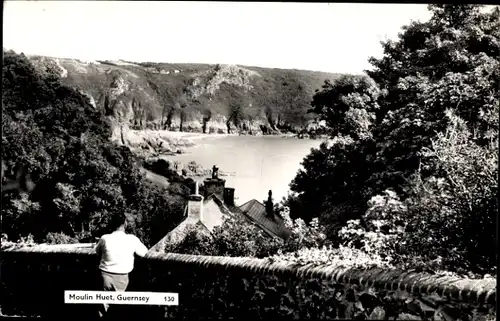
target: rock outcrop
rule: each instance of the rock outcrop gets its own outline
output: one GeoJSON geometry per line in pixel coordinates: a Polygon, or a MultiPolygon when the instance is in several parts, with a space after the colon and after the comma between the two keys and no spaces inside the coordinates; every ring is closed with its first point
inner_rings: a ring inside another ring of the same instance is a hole
{"type": "Polygon", "coordinates": [[[226,134],[270,135],[288,132],[306,132],[315,126],[316,120],[312,115],[307,113],[315,89],[319,89],[326,79],[333,79],[339,75],[318,72],[294,70],[285,70],[227,65],[173,64],[136,63],[120,61],[99,61],[85,62],[74,59],[66,59],[35,56],[29,58],[39,70],[60,77],[63,83],[76,88],[89,97],[89,102],[113,120],[113,140],[147,149],[149,145],[155,149],[162,148],[156,138],[168,145],[172,143],[157,137],[144,139],[139,143],[136,138],[137,134],[130,136],[135,130],[162,130],[205,133],[226,134]]]}

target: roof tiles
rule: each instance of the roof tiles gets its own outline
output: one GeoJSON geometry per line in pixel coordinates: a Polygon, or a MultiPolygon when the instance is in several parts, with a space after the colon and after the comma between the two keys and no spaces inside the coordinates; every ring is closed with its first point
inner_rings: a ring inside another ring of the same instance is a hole
{"type": "Polygon", "coordinates": [[[273,218],[269,218],[267,215],[265,205],[254,199],[253,199],[240,206],[239,209],[257,223],[260,227],[277,236],[284,239],[289,236],[290,232],[285,226],[283,218],[276,215],[275,214],[273,218]]]}

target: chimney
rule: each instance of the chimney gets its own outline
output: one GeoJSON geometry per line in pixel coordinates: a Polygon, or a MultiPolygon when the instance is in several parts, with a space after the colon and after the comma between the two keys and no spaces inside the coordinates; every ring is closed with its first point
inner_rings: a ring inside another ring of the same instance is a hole
{"type": "Polygon", "coordinates": [[[235,189],[233,188],[225,188],[224,191],[224,200],[223,200],[225,204],[230,206],[234,206],[234,195],[235,189]]]}
{"type": "Polygon", "coordinates": [[[212,194],[216,195],[221,201],[224,201],[225,189],[225,180],[218,177],[218,170],[219,170],[214,164],[212,171],[212,177],[204,180],[204,184],[205,198],[207,198],[212,194]]]}
{"type": "Polygon", "coordinates": [[[266,214],[268,218],[273,219],[274,219],[274,206],[272,196],[272,192],[273,191],[269,190],[268,195],[268,199],[267,199],[265,207],[266,207],[266,214]]]}
{"type": "Polygon", "coordinates": [[[188,198],[187,210],[188,216],[189,217],[197,218],[199,221],[203,220],[203,196],[199,195],[199,187],[198,182],[195,182],[195,189],[194,194],[190,195],[188,198]]]}
{"type": "Polygon", "coordinates": [[[193,195],[199,195],[199,183],[197,182],[195,182],[195,190],[193,195]]]}
{"type": "Polygon", "coordinates": [[[174,166],[175,166],[176,173],[181,176],[182,176],[182,171],[184,167],[182,162],[178,161],[176,161],[174,166]]]}

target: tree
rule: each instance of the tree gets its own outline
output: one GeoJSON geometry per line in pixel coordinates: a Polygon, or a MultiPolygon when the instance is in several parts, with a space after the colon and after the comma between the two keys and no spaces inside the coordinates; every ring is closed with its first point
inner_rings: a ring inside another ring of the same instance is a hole
{"type": "Polygon", "coordinates": [[[500,23],[500,13],[498,8],[490,13],[481,14],[476,5],[454,5],[436,6],[430,5],[430,9],[434,14],[428,23],[413,23],[404,28],[398,42],[387,41],[384,45],[384,57],[380,59],[369,59],[375,68],[367,73],[376,80],[380,87],[388,92],[381,103],[382,109],[379,125],[374,130],[374,136],[379,142],[376,162],[380,167],[389,166],[382,177],[377,172],[372,178],[373,182],[392,187],[401,192],[408,179],[418,169],[421,149],[430,146],[431,140],[438,132],[444,131],[448,124],[448,118],[444,116],[447,109],[453,110],[457,115],[465,120],[474,134],[472,139],[480,144],[487,144],[498,130],[497,120],[499,67],[500,23]],[[468,18],[457,18],[449,15],[468,18]],[[450,25],[449,21],[457,21],[450,25]]]}
{"type": "Polygon", "coordinates": [[[372,124],[376,118],[376,113],[379,109],[378,100],[381,93],[376,83],[371,79],[365,76],[360,76],[344,75],[332,82],[327,80],[323,86],[321,91],[317,90],[315,95],[313,96],[312,107],[310,111],[320,115],[320,120],[325,120],[330,130],[330,135],[333,137],[339,135],[347,135],[357,139],[365,139],[371,136],[371,128],[372,124]]]}
{"type": "Polygon", "coordinates": [[[31,234],[37,242],[88,241],[103,234],[110,216],[118,212],[130,213],[131,229],[147,244],[153,243],[180,219],[184,198],[174,191],[150,188],[140,170],[140,164],[127,147],[120,147],[109,141],[111,127],[102,111],[94,108],[87,97],[76,90],[62,85],[54,70],[35,67],[25,56],[4,51],[2,113],[2,178],[14,179],[19,169],[25,168],[33,178],[36,187],[28,194],[15,188],[2,193],[2,231],[15,240],[31,234]]]}
{"type": "Polygon", "coordinates": [[[496,235],[496,222],[498,210],[497,196],[498,190],[498,138],[491,146],[483,147],[471,141],[471,134],[467,127],[466,122],[452,113],[448,112],[450,123],[445,132],[440,134],[434,139],[430,148],[424,150],[422,163],[422,167],[434,167],[436,175],[423,179],[418,174],[415,178],[414,196],[406,200],[406,211],[402,212],[406,226],[405,231],[398,240],[400,253],[414,255],[428,261],[437,259],[441,260],[441,268],[456,271],[470,271],[481,274],[496,272],[496,256],[497,250],[491,241],[496,235]]]}
{"type": "Polygon", "coordinates": [[[480,110],[474,107],[479,105],[477,99],[483,99],[488,103],[495,94],[495,87],[498,82],[498,59],[500,47],[499,39],[500,13],[498,7],[490,13],[480,13],[478,5],[430,5],[429,9],[433,12],[433,17],[427,22],[414,22],[404,27],[398,41],[389,41],[383,42],[384,55],[381,59],[369,58],[374,70],[368,70],[367,74],[376,81],[380,88],[387,90],[388,94],[384,99],[382,116],[389,111],[396,111],[410,103],[421,106],[425,105],[430,112],[442,112],[449,107],[458,110],[457,115],[464,118],[472,128],[477,119],[473,119],[480,110]],[[428,94],[434,90],[434,97],[438,94],[442,100],[431,99],[428,94]],[[454,84],[454,90],[450,91],[443,86],[454,84]],[[441,94],[447,94],[448,100],[442,99],[441,94]],[[467,94],[478,92],[469,98],[467,94]],[[460,86],[461,80],[465,83],[460,86]]]}
{"type": "MultiPolygon", "coordinates": [[[[348,220],[359,218],[364,229],[369,228],[367,200],[388,190],[393,191],[407,207],[414,219],[405,216],[404,220],[413,221],[420,237],[431,236],[457,235],[472,242],[483,242],[482,236],[468,229],[464,222],[491,237],[491,232],[484,230],[492,218],[491,193],[497,189],[497,181],[485,181],[477,176],[485,172],[474,164],[494,164],[498,138],[500,38],[500,11],[498,7],[490,12],[482,12],[478,5],[429,5],[434,16],[427,22],[415,22],[403,27],[398,40],[382,42],[384,54],[381,58],[370,58],[373,69],[366,72],[372,86],[361,86],[356,78],[352,77],[325,84],[322,91],[318,91],[313,100],[313,110],[327,121],[334,143],[323,145],[304,159],[304,170],[300,170],[290,187],[295,193],[288,200],[294,215],[310,219],[312,209],[319,216],[323,225],[333,221],[337,230],[348,220]],[[440,188],[430,186],[444,179],[451,188],[446,197],[442,196],[440,188]],[[357,131],[347,125],[353,119],[360,119],[362,124],[357,131]],[[451,132],[463,138],[459,144],[453,137],[443,138],[451,132]],[[458,123],[462,124],[459,131],[450,129],[458,123]],[[349,213],[347,220],[338,213],[349,213]],[[373,88],[372,94],[367,94],[367,88],[373,88]],[[422,230],[422,219],[428,228],[422,230]],[[429,158],[429,150],[433,150],[434,156],[429,158]],[[341,135],[350,135],[352,139],[347,139],[341,135]],[[452,218],[454,223],[443,223],[452,218]],[[450,184],[450,178],[459,185],[450,184]],[[334,210],[339,205],[343,210],[334,210]],[[481,189],[475,182],[481,182],[481,189]]],[[[477,264],[479,270],[491,268],[491,253],[471,254],[471,246],[450,236],[451,240],[439,244],[433,241],[429,248],[412,243],[414,250],[431,253],[456,253],[470,267],[477,264]]],[[[335,230],[328,235],[337,235],[335,230]]]]}
{"type": "Polygon", "coordinates": [[[308,222],[315,217],[319,217],[322,224],[330,227],[328,234],[331,238],[335,238],[339,228],[350,219],[358,218],[364,212],[370,192],[365,185],[366,180],[370,177],[371,170],[370,158],[365,157],[373,152],[374,145],[372,141],[355,141],[349,137],[338,137],[328,142],[322,143],[318,149],[314,149],[302,162],[303,169],[299,170],[290,187],[293,194],[286,203],[290,206],[291,218],[301,218],[308,222]]]}
{"type": "Polygon", "coordinates": [[[433,140],[432,147],[425,150],[421,167],[437,167],[436,176],[424,179],[418,173],[413,179],[412,197],[402,200],[395,192],[388,190],[371,198],[368,203],[368,209],[362,219],[365,223],[365,229],[361,226],[359,221],[351,220],[340,232],[349,238],[351,246],[375,248],[381,256],[391,257],[392,263],[404,268],[424,267],[428,269],[453,271],[463,274],[473,273],[480,277],[497,272],[495,260],[497,249],[490,243],[496,232],[495,222],[498,208],[496,199],[498,184],[496,180],[498,173],[498,145],[487,148],[471,143],[469,139],[471,135],[464,121],[449,111],[447,115],[451,122],[446,131],[433,140]]]}

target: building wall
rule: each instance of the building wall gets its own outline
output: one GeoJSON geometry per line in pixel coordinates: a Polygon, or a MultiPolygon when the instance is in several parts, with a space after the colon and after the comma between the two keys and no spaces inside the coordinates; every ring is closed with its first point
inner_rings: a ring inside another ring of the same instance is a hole
{"type": "Polygon", "coordinates": [[[208,198],[211,194],[215,194],[220,200],[224,199],[225,180],[221,179],[208,179],[204,181],[205,198],[208,198]]]}
{"type": "Polygon", "coordinates": [[[214,199],[211,199],[206,202],[204,202],[203,207],[203,214],[204,212],[202,223],[211,231],[213,231],[214,227],[219,226],[221,226],[223,222],[224,215],[221,211],[219,206],[212,200],[214,199]]]}
{"type": "Polygon", "coordinates": [[[227,205],[232,206],[236,205],[234,203],[234,197],[235,189],[233,188],[227,188],[227,186],[224,190],[224,203],[227,205]]]}
{"type": "Polygon", "coordinates": [[[203,197],[198,195],[190,195],[188,201],[187,207],[187,211],[188,217],[197,218],[195,219],[202,220],[203,218],[203,197]]]}

